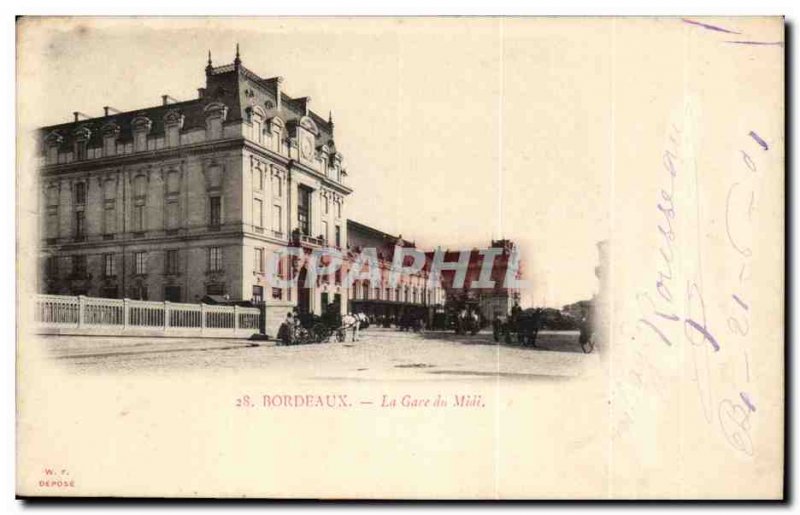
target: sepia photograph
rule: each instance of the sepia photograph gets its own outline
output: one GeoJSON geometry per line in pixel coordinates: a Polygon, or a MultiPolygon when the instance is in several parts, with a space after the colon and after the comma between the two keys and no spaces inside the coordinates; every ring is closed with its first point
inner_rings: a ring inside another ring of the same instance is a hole
{"type": "Polygon", "coordinates": [[[535,18],[531,17],[22,17],[17,20],[17,495],[23,498],[79,497],[419,500],[492,499],[781,499],[784,495],[784,20],[780,17],[535,18]]]}

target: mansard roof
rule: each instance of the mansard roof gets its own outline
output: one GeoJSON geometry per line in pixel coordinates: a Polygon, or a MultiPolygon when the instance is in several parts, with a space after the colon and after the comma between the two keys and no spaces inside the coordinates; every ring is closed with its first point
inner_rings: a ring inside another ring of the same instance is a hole
{"type": "Polygon", "coordinates": [[[88,147],[101,147],[103,128],[116,125],[119,129],[118,142],[128,142],[133,140],[133,120],[139,117],[147,117],[151,122],[150,135],[163,135],[165,131],[165,116],[173,110],[183,117],[183,131],[205,128],[206,118],[205,108],[210,104],[217,102],[224,104],[227,108],[226,122],[234,122],[246,119],[249,108],[254,109],[257,105],[265,114],[266,120],[278,116],[290,127],[298,123],[307,115],[319,130],[317,146],[332,145],[334,124],[308,109],[306,97],[293,98],[281,91],[281,77],[264,79],[240,64],[235,63],[223,66],[206,68],[206,85],[202,97],[191,100],[160,105],[44,127],[39,130],[40,142],[55,132],[61,138],[56,138],[61,148],[71,149],[76,138],[76,131],[89,129],[88,147]],[[276,101],[279,93],[281,102],[276,101]]]}

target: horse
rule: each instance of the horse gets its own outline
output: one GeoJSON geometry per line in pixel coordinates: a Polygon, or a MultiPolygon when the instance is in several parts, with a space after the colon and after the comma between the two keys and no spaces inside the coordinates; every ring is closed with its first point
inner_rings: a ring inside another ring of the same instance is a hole
{"type": "Polygon", "coordinates": [[[468,332],[473,335],[477,333],[480,327],[480,319],[478,313],[471,309],[464,308],[456,315],[456,334],[464,334],[468,332]]]}
{"type": "Polygon", "coordinates": [[[352,340],[353,342],[357,341],[358,337],[358,333],[362,322],[363,313],[356,314],[352,313],[348,313],[341,317],[341,321],[342,325],[340,329],[346,333],[347,329],[352,329],[352,340]]]}

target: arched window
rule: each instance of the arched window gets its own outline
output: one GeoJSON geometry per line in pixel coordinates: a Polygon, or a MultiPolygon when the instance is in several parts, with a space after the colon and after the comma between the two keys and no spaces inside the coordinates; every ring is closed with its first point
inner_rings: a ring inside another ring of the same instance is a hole
{"type": "Polygon", "coordinates": [[[265,145],[265,131],[264,127],[265,123],[265,111],[259,106],[253,106],[247,110],[248,121],[251,123],[251,139],[261,145],[265,145]]]}

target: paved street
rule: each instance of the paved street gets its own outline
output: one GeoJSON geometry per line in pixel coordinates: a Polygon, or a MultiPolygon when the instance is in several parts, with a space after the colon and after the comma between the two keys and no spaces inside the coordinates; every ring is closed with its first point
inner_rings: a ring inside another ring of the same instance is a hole
{"type": "Polygon", "coordinates": [[[404,380],[493,380],[499,376],[509,380],[520,379],[571,377],[579,375],[589,366],[598,362],[598,354],[583,354],[577,340],[578,332],[541,332],[535,349],[495,344],[489,331],[473,336],[456,335],[450,332],[405,333],[387,329],[371,328],[361,332],[358,342],[279,346],[272,342],[250,342],[246,340],[224,339],[47,336],[43,338],[49,358],[80,372],[165,373],[188,369],[228,370],[259,369],[272,376],[290,377],[294,379],[345,379],[369,381],[404,380]]]}

